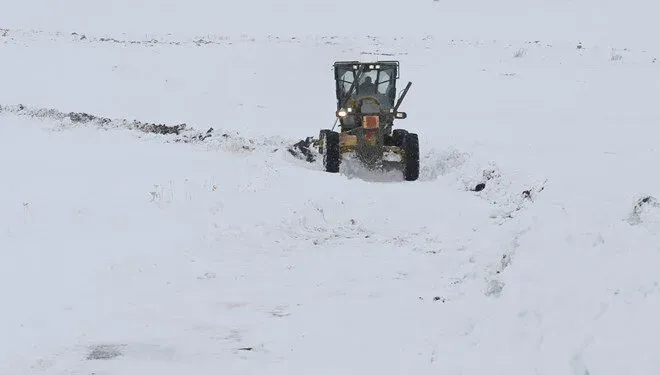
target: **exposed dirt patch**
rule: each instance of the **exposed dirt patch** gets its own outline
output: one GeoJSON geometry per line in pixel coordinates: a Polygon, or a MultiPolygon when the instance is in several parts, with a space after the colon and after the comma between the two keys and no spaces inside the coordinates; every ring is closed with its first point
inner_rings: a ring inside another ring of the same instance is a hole
{"type": "Polygon", "coordinates": [[[109,360],[117,358],[122,356],[124,351],[125,345],[94,345],[89,348],[89,351],[86,357],[86,360],[109,360]]]}

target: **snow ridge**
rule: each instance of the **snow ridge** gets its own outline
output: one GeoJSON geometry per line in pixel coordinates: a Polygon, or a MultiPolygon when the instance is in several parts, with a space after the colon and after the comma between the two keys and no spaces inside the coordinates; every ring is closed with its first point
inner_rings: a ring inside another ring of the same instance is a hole
{"type": "Polygon", "coordinates": [[[240,136],[238,132],[233,131],[218,131],[212,127],[205,132],[192,128],[188,128],[186,123],[172,125],[151,123],[135,120],[121,119],[112,119],[83,112],[63,112],[56,109],[33,107],[29,107],[19,104],[17,105],[0,105],[0,113],[4,112],[16,115],[43,120],[53,120],[57,125],[57,130],[63,130],[83,126],[106,130],[111,129],[123,129],[152,135],[167,143],[178,143],[205,144],[210,149],[216,149],[237,152],[252,152],[256,150],[275,150],[279,147],[284,147],[288,142],[274,137],[269,139],[257,140],[240,136]]]}

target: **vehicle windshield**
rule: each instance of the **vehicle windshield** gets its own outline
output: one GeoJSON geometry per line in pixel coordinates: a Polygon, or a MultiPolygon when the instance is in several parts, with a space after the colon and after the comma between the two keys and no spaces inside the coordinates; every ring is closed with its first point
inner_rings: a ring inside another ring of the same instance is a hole
{"type": "MultiPolygon", "coordinates": [[[[369,96],[376,96],[383,106],[390,109],[394,104],[395,72],[393,67],[384,67],[378,70],[374,70],[363,72],[362,76],[353,91],[352,97],[369,96]]],[[[338,88],[340,91],[340,98],[344,99],[348,93],[356,77],[357,72],[350,67],[338,69],[338,88]]]]}

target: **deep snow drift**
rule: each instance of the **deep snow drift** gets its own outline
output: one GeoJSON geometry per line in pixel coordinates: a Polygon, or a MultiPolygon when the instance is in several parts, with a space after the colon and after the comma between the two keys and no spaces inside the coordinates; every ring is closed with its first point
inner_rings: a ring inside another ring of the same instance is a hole
{"type": "Polygon", "coordinates": [[[4,7],[0,20],[0,70],[3,78],[0,93],[0,160],[4,160],[0,188],[0,374],[368,374],[655,374],[660,368],[657,354],[660,304],[657,271],[660,266],[660,180],[655,173],[659,65],[647,35],[639,33],[653,9],[646,9],[634,25],[631,14],[648,4],[639,0],[623,7],[609,3],[588,14],[593,2],[545,5],[508,1],[502,6],[460,5],[431,1],[400,9],[407,30],[398,33],[381,25],[371,33],[361,24],[331,30],[338,12],[331,3],[259,4],[262,23],[244,21],[255,3],[240,4],[233,13],[209,12],[211,2],[180,3],[116,2],[104,14],[123,14],[125,23],[102,18],[85,3],[71,0],[54,7],[48,2],[30,1],[4,7]],[[402,80],[415,83],[402,107],[410,116],[394,125],[419,133],[422,149],[420,181],[405,183],[397,173],[373,174],[347,161],[338,175],[323,172],[319,162],[309,163],[288,153],[287,147],[332,125],[335,107],[331,65],[337,59],[400,59],[402,80]],[[45,17],[24,10],[37,8],[62,17],[45,17]],[[183,125],[170,133],[152,125],[183,125]],[[558,33],[554,21],[572,20],[558,33]],[[227,21],[223,29],[213,14],[227,21]]]}

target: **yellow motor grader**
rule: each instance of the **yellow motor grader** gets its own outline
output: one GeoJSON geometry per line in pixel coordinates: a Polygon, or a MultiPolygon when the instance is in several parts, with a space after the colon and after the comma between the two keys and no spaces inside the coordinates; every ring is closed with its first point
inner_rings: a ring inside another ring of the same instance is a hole
{"type": "Polygon", "coordinates": [[[337,104],[336,117],[340,128],[338,132],[333,129],[324,129],[320,131],[318,146],[319,151],[323,156],[323,164],[326,171],[332,173],[338,173],[343,156],[348,153],[354,153],[360,162],[371,168],[377,168],[392,162],[402,165],[403,175],[406,181],[418,180],[419,172],[419,146],[418,135],[403,129],[393,129],[394,119],[405,119],[407,114],[398,110],[412,83],[408,82],[400,97],[396,99],[396,84],[399,77],[399,61],[360,62],[354,61],[340,61],[334,63],[337,104]],[[397,160],[386,160],[393,155],[397,160]]]}

